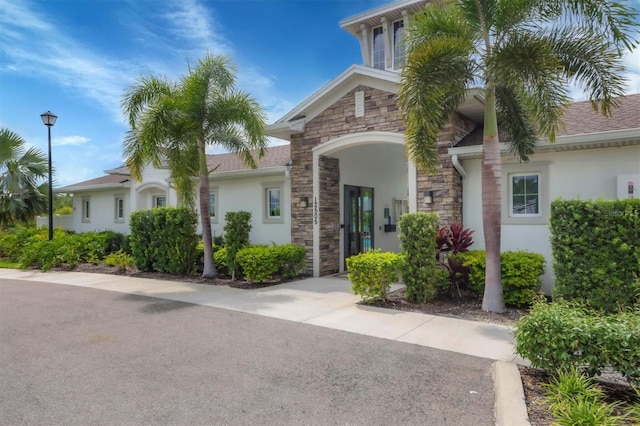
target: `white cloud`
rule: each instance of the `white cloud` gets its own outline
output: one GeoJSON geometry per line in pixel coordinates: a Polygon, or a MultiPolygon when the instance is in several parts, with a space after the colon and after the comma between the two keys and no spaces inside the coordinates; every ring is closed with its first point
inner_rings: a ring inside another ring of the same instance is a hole
{"type": "Polygon", "coordinates": [[[52,145],[56,146],[69,145],[81,145],[86,143],[90,141],[90,139],[86,137],[74,135],[72,136],[54,137],[52,140],[52,145]]]}

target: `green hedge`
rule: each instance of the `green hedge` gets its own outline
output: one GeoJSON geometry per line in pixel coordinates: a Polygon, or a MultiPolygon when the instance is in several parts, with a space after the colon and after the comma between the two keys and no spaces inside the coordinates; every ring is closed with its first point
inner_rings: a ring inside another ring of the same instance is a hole
{"type": "Polygon", "coordinates": [[[406,298],[410,301],[423,303],[436,297],[438,293],[447,288],[449,279],[449,273],[438,266],[436,258],[438,251],[436,240],[439,230],[439,218],[437,213],[420,213],[403,214],[399,222],[399,237],[402,248],[402,256],[404,261],[402,269],[402,278],[406,288],[406,298]]]}
{"type": "Polygon", "coordinates": [[[125,249],[128,245],[128,240],[126,236],[112,231],[92,232],[77,234],[68,232],[58,228],[54,230],[54,238],[50,241],[48,237],[48,230],[44,228],[16,228],[0,235],[0,256],[5,257],[10,261],[18,263],[19,267],[24,268],[34,267],[45,271],[55,267],[65,267],[71,269],[75,268],[79,263],[100,263],[105,256],[125,249]]]}
{"type": "Polygon", "coordinates": [[[542,299],[535,303],[529,313],[518,321],[515,333],[517,354],[531,361],[532,366],[554,371],[582,367],[591,375],[598,375],[606,366],[626,377],[631,383],[640,384],[640,311],[611,314],[603,314],[576,303],[561,301],[549,304],[542,299]]]}
{"type": "MultiPolygon", "coordinates": [[[[529,306],[540,291],[540,279],[545,270],[545,258],[540,254],[523,251],[508,251],[501,253],[501,279],[505,304],[513,306],[529,306]]],[[[486,254],[484,250],[474,250],[464,253],[460,253],[456,256],[462,259],[463,265],[469,269],[469,276],[470,288],[480,294],[484,294],[486,263],[486,254]]]]}
{"type": "Polygon", "coordinates": [[[278,275],[283,278],[292,278],[299,275],[305,264],[305,248],[291,244],[270,246],[262,245],[254,245],[241,249],[237,254],[235,258],[237,264],[240,268],[246,279],[253,282],[263,282],[269,280],[277,279],[278,275]]]}
{"type": "Polygon", "coordinates": [[[235,279],[236,275],[241,275],[237,261],[236,256],[239,251],[249,245],[250,241],[249,235],[252,228],[251,221],[252,216],[251,212],[243,211],[237,211],[235,212],[227,212],[225,215],[225,223],[224,228],[226,255],[226,267],[230,270],[232,278],[235,279]]]}
{"type": "Polygon", "coordinates": [[[550,220],[551,242],[555,280],[553,293],[554,299],[580,300],[588,303],[593,307],[611,312],[632,307],[640,302],[640,231],[640,199],[627,199],[623,200],[604,201],[556,200],[551,203],[551,216],[550,220]]]}
{"type": "Polygon", "coordinates": [[[132,255],[138,268],[143,271],[158,271],[173,274],[189,274],[193,272],[196,264],[198,238],[196,233],[197,215],[192,209],[181,207],[179,208],[156,208],[151,210],[132,212],[130,219],[131,234],[130,239],[132,255]]]}
{"type": "Polygon", "coordinates": [[[372,298],[385,300],[391,283],[397,281],[398,277],[398,272],[402,264],[402,260],[401,256],[395,253],[387,252],[381,252],[378,248],[367,252],[352,256],[346,259],[346,263],[348,271],[348,278],[352,284],[352,289],[356,295],[360,295],[364,299],[372,298]]]}

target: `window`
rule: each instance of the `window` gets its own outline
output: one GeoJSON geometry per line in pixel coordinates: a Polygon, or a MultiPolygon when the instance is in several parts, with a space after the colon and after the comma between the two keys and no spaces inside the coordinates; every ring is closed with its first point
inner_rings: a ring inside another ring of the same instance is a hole
{"type": "Polygon", "coordinates": [[[120,196],[116,196],[115,199],[115,221],[118,222],[124,222],[124,197],[120,196]]]}
{"type": "Polygon", "coordinates": [[[218,197],[217,192],[218,194],[218,188],[216,187],[214,188],[210,188],[209,201],[209,211],[210,219],[212,223],[218,223],[218,197]]]}
{"type": "Polygon", "coordinates": [[[90,222],[90,199],[88,198],[83,198],[81,199],[82,207],[82,222],[90,222]]]}
{"type": "Polygon", "coordinates": [[[264,205],[263,223],[284,223],[284,213],[283,209],[284,203],[284,186],[283,182],[271,182],[263,184],[263,207],[264,205]]]}
{"type": "Polygon", "coordinates": [[[540,214],[539,201],[539,174],[511,174],[510,179],[510,214],[513,216],[518,216],[531,215],[536,216],[540,214]]]}
{"type": "Polygon", "coordinates": [[[166,196],[162,195],[158,195],[153,197],[153,207],[166,207],[166,196]]]}
{"type": "Polygon", "coordinates": [[[385,68],[385,59],[384,36],[383,27],[381,26],[373,29],[372,50],[372,64],[373,68],[384,70],[385,68]]]}
{"type": "Polygon", "coordinates": [[[404,65],[405,59],[405,48],[403,38],[405,31],[404,25],[404,21],[400,20],[393,23],[393,27],[394,47],[393,51],[394,59],[394,69],[398,70],[404,65]]]}
{"type": "Polygon", "coordinates": [[[502,164],[502,186],[503,190],[502,203],[502,223],[507,224],[540,225],[547,225],[549,210],[549,188],[548,184],[549,168],[549,162],[533,162],[525,164],[502,164]]]}
{"type": "Polygon", "coordinates": [[[268,216],[270,218],[281,218],[280,192],[280,188],[267,188],[268,216]]]}

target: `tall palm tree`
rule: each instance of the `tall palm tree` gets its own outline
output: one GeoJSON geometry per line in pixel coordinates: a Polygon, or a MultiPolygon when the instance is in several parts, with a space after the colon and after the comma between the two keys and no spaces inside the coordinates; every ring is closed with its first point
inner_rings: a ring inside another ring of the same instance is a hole
{"type": "Polygon", "coordinates": [[[1,128],[0,133],[0,228],[10,226],[16,223],[23,222],[33,219],[37,215],[47,211],[47,198],[38,190],[38,181],[48,175],[48,162],[46,156],[36,148],[25,149],[25,142],[22,137],[6,128],[1,128]]]}
{"type": "Polygon", "coordinates": [[[211,224],[209,212],[209,171],[206,160],[206,147],[217,145],[237,154],[247,166],[254,168],[256,164],[250,151],[257,150],[259,156],[263,156],[266,143],[264,133],[265,117],[261,107],[248,94],[235,89],[235,68],[227,57],[207,55],[177,82],[171,82],[164,78],[154,76],[142,77],[125,92],[121,104],[131,127],[123,144],[123,154],[132,176],[138,180],[142,178],[142,170],[148,163],[158,168],[165,160],[175,187],[184,204],[191,207],[195,206],[196,182],[195,177],[199,178],[199,203],[204,246],[204,266],[203,277],[213,278],[217,274],[213,258],[211,224]]]}
{"type": "Polygon", "coordinates": [[[486,283],[482,306],[485,311],[504,312],[500,275],[501,195],[501,163],[499,147],[498,126],[509,135],[508,143],[514,155],[525,162],[533,152],[538,135],[553,141],[567,105],[570,101],[568,83],[574,83],[588,92],[594,109],[608,115],[617,103],[615,97],[623,94],[624,84],[621,56],[624,49],[633,49],[637,42],[637,12],[625,4],[607,0],[445,0],[428,6],[411,21],[406,35],[407,63],[403,70],[399,102],[407,124],[406,135],[409,155],[422,171],[433,173],[440,161],[437,148],[438,134],[455,110],[464,101],[468,88],[479,87],[484,91],[484,117],[482,171],[483,226],[486,252],[486,283]]]}

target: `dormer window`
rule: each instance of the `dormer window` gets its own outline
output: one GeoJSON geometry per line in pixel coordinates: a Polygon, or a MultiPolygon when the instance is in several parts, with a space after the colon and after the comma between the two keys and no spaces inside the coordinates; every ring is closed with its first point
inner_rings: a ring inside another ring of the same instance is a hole
{"type": "Polygon", "coordinates": [[[397,70],[401,69],[405,62],[405,48],[403,40],[405,29],[403,20],[400,20],[393,23],[393,57],[394,69],[397,70]]]}
{"type": "Polygon", "coordinates": [[[381,26],[373,29],[372,48],[372,66],[377,69],[384,70],[385,68],[385,55],[384,36],[383,27],[381,26]]]}

